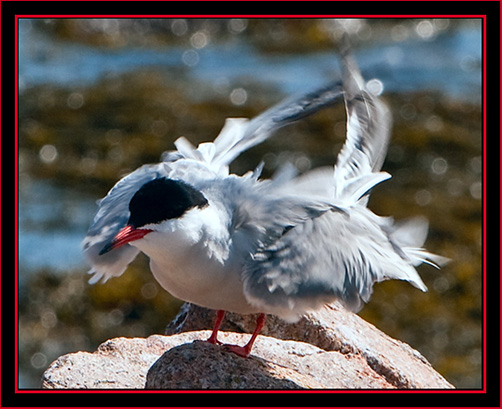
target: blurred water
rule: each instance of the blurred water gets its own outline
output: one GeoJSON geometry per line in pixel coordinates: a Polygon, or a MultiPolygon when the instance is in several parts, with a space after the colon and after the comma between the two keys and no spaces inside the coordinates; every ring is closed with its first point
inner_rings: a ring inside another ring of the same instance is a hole
{"type": "Polygon", "coordinates": [[[164,50],[129,48],[118,50],[103,49],[79,44],[59,41],[43,33],[34,32],[29,21],[21,20],[19,35],[19,78],[21,91],[26,87],[41,84],[70,85],[88,85],[110,72],[116,74],[144,67],[159,65],[168,69],[179,64],[182,50],[169,48],[164,50]],[[23,24],[28,26],[23,30],[23,24]]]}
{"type": "MultiPolygon", "coordinates": [[[[130,47],[113,50],[60,41],[39,32],[35,34],[30,22],[21,19],[19,37],[19,76],[21,89],[38,84],[75,85],[88,85],[109,73],[117,74],[145,67],[161,67],[168,71],[176,67],[186,69],[193,78],[211,82],[228,81],[247,76],[262,82],[276,85],[286,94],[309,91],[325,83],[334,77],[333,69],[337,66],[337,56],[331,51],[313,52],[298,54],[264,54],[246,42],[234,41],[223,44],[213,44],[200,49],[190,49],[180,46],[159,47],[155,49],[130,47]]],[[[418,36],[397,42],[390,38],[385,41],[374,42],[357,50],[354,54],[363,73],[368,71],[384,83],[388,91],[408,92],[427,89],[435,89],[456,98],[471,99],[480,99],[481,71],[481,25],[472,22],[451,32],[440,34],[432,40],[425,40],[418,36]]]]}
{"type": "MultiPolygon", "coordinates": [[[[479,287],[480,266],[476,265],[481,244],[479,218],[482,161],[479,125],[473,111],[481,103],[481,24],[473,20],[448,25],[427,20],[406,23],[396,20],[393,25],[373,30],[374,37],[361,40],[354,53],[366,79],[378,78],[383,85],[384,96],[395,93],[406,101],[395,110],[396,117],[404,122],[409,139],[395,138],[390,148],[387,166],[394,168],[392,184],[382,185],[382,191],[395,198],[396,191],[389,190],[416,178],[417,190],[389,202],[383,193],[374,204],[383,206],[392,215],[396,207],[420,214],[429,209],[433,233],[439,236],[434,243],[461,259],[453,271],[443,270],[428,277],[435,290],[427,294],[428,302],[438,302],[432,308],[419,303],[417,308],[426,318],[414,314],[417,335],[413,335],[412,324],[406,320],[405,308],[416,303],[404,291],[393,298],[384,295],[390,304],[381,308],[382,324],[393,326],[396,318],[389,310],[397,310],[405,323],[399,338],[427,338],[423,345],[414,345],[430,359],[439,362],[450,351],[475,368],[459,370],[456,362],[443,364],[461,385],[479,386],[480,348],[477,336],[479,332],[479,287]],[[449,101],[458,111],[453,114],[434,111],[442,100],[449,101]],[[463,118],[473,116],[470,127],[454,128],[459,116],[463,118]],[[411,156],[425,145],[430,151],[411,156]],[[438,321],[442,326],[429,337],[427,329],[439,327],[438,321]],[[463,290],[471,304],[459,300],[463,290]],[[425,124],[417,132],[416,123],[419,119],[425,124]],[[405,99],[416,91],[418,98],[405,99]],[[425,128],[432,136],[421,135],[425,128]]],[[[46,31],[37,29],[34,21],[19,20],[19,73],[20,109],[34,103],[43,114],[48,105],[59,103],[47,90],[63,89],[65,108],[80,119],[89,103],[83,100],[83,89],[101,86],[109,80],[150,68],[165,72],[172,82],[181,84],[188,101],[213,100],[214,96],[228,95],[229,106],[246,106],[252,103],[248,93],[271,90],[278,94],[271,103],[286,95],[310,90],[335,78],[338,61],[336,53],[323,49],[277,52],[265,52],[245,36],[234,36],[224,41],[211,41],[195,32],[185,44],[128,46],[113,48],[94,46],[74,41],[64,41],[46,31]],[[35,102],[26,99],[31,90],[35,90],[35,102]]],[[[54,120],[43,115],[23,118],[20,125],[32,139],[20,139],[19,246],[20,284],[33,275],[45,271],[61,273],[86,270],[80,245],[96,209],[97,191],[88,189],[86,181],[101,164],[97,146],[111,145],[105,156],[109,162],[126,157],[127,149],[136,150],[148,141],[136,130],[123,131],[103,120],[98,114],[81,122],[68,114],[71,133],[57,122],[44,129],[44,123],[54,120]],[[71,181],[41,176],[52,164],[59,164],[60,169],[81,169],[71,181]],[[95,126],[104,136],[91,143],[80,138],[82,126],[95,126]],[[81,156],[64,156],[69,145],[81,156]],[[123,146],[117,142],[127,135],[131,136],[123,146]],[[47,129],[55,129],[58,135],[51,134],[47,129]]],[[[157,158],[168,144],[158,140],[170,132],[171,122],[149,117],[148,111],[142,119],[157,136],[152,139],[164,148],[152,151],[153,158],[157,158]]],[[[38,364],[41,352],[32,345],[33,353],[26,359],[38,375],[60,349],[51,346],[51,354],[43,350],[44,365],[38,364]]],[[[316,152],[332,154],[333,147],[322,145],[316,152]]],[[[377,288],[375,296],[376,318],[380,314],[377,288]]],[[[134,101],[128,100],[132,111],[141,110],[134,101]]],[[[40,324],[35,322],[33,332],[40,335],[40,324]]],[[[200,110],[195,116],[213,115],[200,110]]],[[[335,134],[344,128],[335,123],[335,134]]],[[[33,380],[24,380],[23,385],[32,385],[33,380]]],[[[299,152],[285,152],[294,158],[299,152]]],[[[314,159],[301,155],[302,160],[314,159]]]]}
{"type": "Polygon", "coordinates": [[[20,185],[19,204],[19,255],[20,279],[26,279],[28,274],[42,268],[63,272],[81,267],[84,263],[84,258],[81,250],[80,243],[96,210],[96,203],[86,195],[74,190],[63,189],[53,183],[41,181],[20,185]]]}

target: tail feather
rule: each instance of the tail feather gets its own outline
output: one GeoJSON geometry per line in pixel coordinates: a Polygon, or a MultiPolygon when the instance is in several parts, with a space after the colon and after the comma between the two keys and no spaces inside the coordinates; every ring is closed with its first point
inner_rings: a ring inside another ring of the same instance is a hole
{"type": "Polygon", "coordinates": [[[428,264],[438,269],[443,266],[450,262],[449,258],[437,255],[429,252],[424,249],[420,248],[410,248],[406,247],[402,249],[415,267],[423,263],[428,264]]]}
{"type": "Polygon", "coordinates": [[[393,224],[389,236],[394,245],[398,246],[413,266],[417,266],[423,263],[439,268],[449,262],[448,258],[431,253],[422,248],[427,237],[428,231],[428,221],[425,217],[419,216],[393,224]]]}

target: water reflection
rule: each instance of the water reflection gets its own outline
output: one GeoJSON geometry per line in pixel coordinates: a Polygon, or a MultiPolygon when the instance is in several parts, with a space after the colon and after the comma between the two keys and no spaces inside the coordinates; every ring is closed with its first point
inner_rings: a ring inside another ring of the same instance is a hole
{"type": "MultiPolygon", "coordinates": [[[[480,21],[439,19],[369,20],[264,20],[116,19],[70,20],[20,20],[19,184],[20,188],[20,356],[24,386],[38,387],[37,376],[59,355],[81,349],[93,350],[101,341],[114,336],[144,336],[161,331],[178,306],[152,279],[145,258],[138,258],[126,274],[103,285],[89,287],[79,246],[94,212],[96,199],[101,198],[119,177],[144,163],[159,161],[160,153],[171,148],[174,140],[182,134],[195,143],[213,139],[228,116],[252,117],[289,93],[310,90],[336,76],[337,59],[332,46],[344,30],[352,33],[356,41],[356,56],[374,91],[383,95],[394,113],[394,134],[384,168],[394,177],[374,191],[369,205],[378,214],[403,218],[424,214],[431,223],[427,248],[454,259],[454,263],[439,272],[426,266],[419,269],[430,290],[426,295],[397,281],[377,284],[373,298],[361,315],[392,336],[409,343],[423,353],[439,371],[458,387],[479,387],[481,383],[481,233],[482,165],[480,88],[481,32],[480,21]]],[[[235,173],[243,173],[265,159],[267,174],[286,161],[294,164],[301,171],[332,164],[345,136],[345,113],[341,105],[281,131],[276,137],[244,154],[232,166],[235,173]]]]}

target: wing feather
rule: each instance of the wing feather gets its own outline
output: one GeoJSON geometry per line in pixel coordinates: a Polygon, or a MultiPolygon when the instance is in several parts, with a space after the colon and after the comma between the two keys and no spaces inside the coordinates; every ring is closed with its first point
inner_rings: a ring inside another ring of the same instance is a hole
{"type": "Polygon", "coordinates": [[[313,114],[324,108],[334,104],[342,98],[341,82],[337,81],[324,86],[312,92],[299,96],[289,98],[264,112],[251,120],[243,118],[228,118],[219,134],[213,142],[200,144],[196,149],[184,136],[175,141],[177,152],[168,152],[164,154],[164,159],[181,158],[191,159],[205,163],[208,169],[221,176],[228,176],[228,165],[244,151],[264,141],[280,128],[313,114]]]}
{"type": "Polygon", "coordinates": [[[272,135],[276,130],[293,122],[311,115],[326,107],[330,106],[339,101],[342,97],[342,91],[341,82],[337,81],[329,84],[312,92],[299,96],[289,98],[264,112],[246,123],[246,127],[239,133],[231,134],[227,132],[219,135],[214,142],[216,149],[215,161],[222,165],[228,165],[239,155],[246,150],[262,142],[272,135]]]}
{"type": "Polygon", "coordinates": [[[320,172],[289,182],[288,188],[310,191],[317,197],[331,198],[332,208],[294,225],[279,238],[259,248],[245,266],[243,275],[244,291],[249,303],[287,319],[293,320],[306,311],[315,309],[324,303],[338,299],[350,309],[357,311],[369,300],[374,283],[389,279],[405,280],[423,291],[428,290],[413,266],[425,262],[433,265],[446,260],[419,248],[425,240],[427,229],[427,222],[421,219],[414,219],[406,223],[394,224],[391,218],[380,218],[366,208],[368,191],[373,187],[391,176],[380,171],[386,155],[391,125],[390,113],[385,104],[365,90],[362,75],[347,51],[342,54],[342,74],[343,90],[347,112],[347,131],[345,143],[337,159],[331,186],[327,183],[324,195],[319,185],[326,182],[326,171],[320,172]]]}
{"type": "Polygon", "coordinates": [[[374,283],[389,279],[398,279],[408,281],[425,292],[426,288],[410,261],[396,252],[391,238],[381,226],[388,224],[388,220],[377,216],[364,207],[360,206],[351,210],[350,214],[335,210],[330,211],[308,220],[287,231],[279,240],[259,250],[247,264],[243,275],[245,295],[251,303],[287,319],[293,319],[305,311],[314,310],[324,303],[338,299],[349,309],[357,311],[369,300],[374,283]]]}
{"type": "Polygon", "coordinates": [[[92,267],[89,273],[94,274],[89,281],[95,283],[101,279],[105,281],[112,277],[121,275],[139,252],[134,246],[126,245],[115,249],[104,255],[99,255],[100,250],[113,239],[118,232],[126,225],[129,217],[129,203],[132,197],[142,185],[158,177],[165,176],[168,168],[163,163],[152,165],[144,165],[120,180],[99,203],[98,211],[82,243],[85,256],[92,267]]]}
{"type": "MultiPolygon", "coordinates": [[[[380,171],[386,156],[390,135],[392,121],[390,112],[384,103],[365,89],[364,82],[357,65],[347,50],[342,55],[342,72],[343,88],[347,114],[347,122],[346,141],[338,156],[335,168],[335,197],[347,203],[355,203],[368,193],[372,187],[391,177],[386,173],[380,171]]],[[[360,204],[366,204],[368,199],[364,199],[360,204]]]]}

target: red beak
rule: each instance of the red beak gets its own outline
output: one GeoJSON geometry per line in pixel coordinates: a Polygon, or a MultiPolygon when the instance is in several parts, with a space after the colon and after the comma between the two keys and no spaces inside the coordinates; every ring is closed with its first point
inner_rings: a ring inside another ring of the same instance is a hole
{"type": "Polygon", "coordinates": [[[143,238],[147,234],[153,231],[149,229],[137,229],[132,226],[128,225],[121,230],[117,234],[111,242],[103,247],[103,248],[99,253],[100,256],[112,250],[130,242],[143,238]]]}

